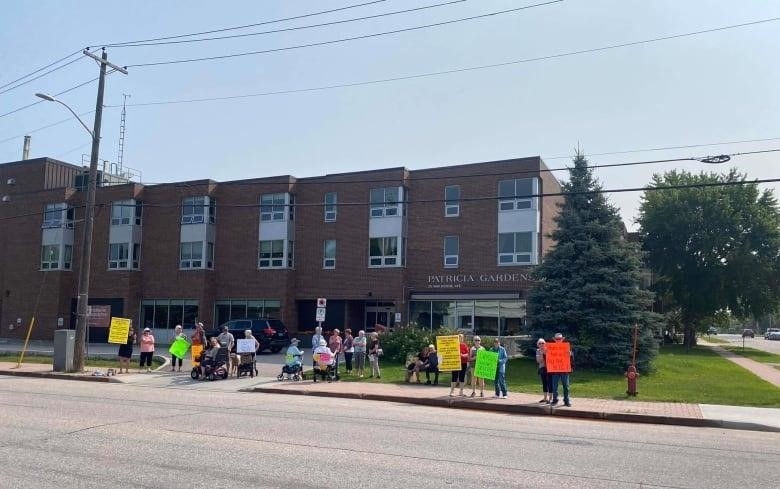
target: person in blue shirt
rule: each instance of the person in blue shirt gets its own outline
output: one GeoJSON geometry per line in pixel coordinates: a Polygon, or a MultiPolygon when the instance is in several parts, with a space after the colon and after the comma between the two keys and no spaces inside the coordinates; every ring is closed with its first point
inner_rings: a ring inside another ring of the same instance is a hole
{"type": "Polygon", "coordinates": [[[496,376],[494,384],[495,386],[495,397],[497,398],[506,399],[508,394],[507,390],[505,374],[506,374],[506,364],[508,360],[508,355],[506,350],[500,343],[500,338],[494,338],[494,345],[491,351],[498,353],[498,362],[496,376]]]}
{"type": "MultiPolygon", "coordinates": [[[[302,368],[302,357],[303,353],[298,347],[299,341],[296,337],[291,340],[291,343],[286,352],[286,364],[289,372],[295,372],[302,368]]],[[[289,379],[289,373],[288,376],[289,379]]]]}
{"type": "MultiPolygon", "coordinates": [[[[315,333],[312,337],[311,342],[312,348],[312,352],[319,347],[321,340],[325,339],[322,333],[322,329],[319,325],[315,329],[315,333]]],[[[316,367],[316,363],[317,362],[313,361],[313,367],[316,367]]]]}

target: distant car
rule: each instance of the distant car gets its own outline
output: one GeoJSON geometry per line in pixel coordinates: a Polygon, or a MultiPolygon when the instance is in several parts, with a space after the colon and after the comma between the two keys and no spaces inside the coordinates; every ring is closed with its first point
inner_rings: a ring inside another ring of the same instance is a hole
{"type": "Polygon", "coordinates": [[[765,331],[764,338],[766,339],[770,339],[771,334],[774,333],[780,333],[780,328],[769,328],[765,331]]]}
{"type": "Polygon", "coordinates": [[[773,331],[769,334],[767,339],[772,340],[780,340],[780,330],[775,330],[777,331],[773,331]]]}
{"type": "Polygon", "coordinates": [[[742,333],[742,338],[747,337],[754,338],[755,336],[755,332],[751,329],[744,329],[742,333]]]}
{"type": "Polygon", "coordinates": [[[718,330],[716,327],[712,326],[708,328],[707,333],[707,334],[712,335],[716,335],[718,334],[718,330]]]}
{"type": "Polygon", "coordinates": [[[255,338],[259,341],[260,345],[258,353],[268,349],[275,354],[290,344],[290,337],[287,329],[281,320],[277,319],[261,318],[263,319],[248,319],[230,320],[212,331],[207,333],[207,338],[214,336],[218,336],[221,331],[223,325],[227,325],[230,332],[234,335],[235,339],[243,339],[245,330],[251,329],[255,338]]]}

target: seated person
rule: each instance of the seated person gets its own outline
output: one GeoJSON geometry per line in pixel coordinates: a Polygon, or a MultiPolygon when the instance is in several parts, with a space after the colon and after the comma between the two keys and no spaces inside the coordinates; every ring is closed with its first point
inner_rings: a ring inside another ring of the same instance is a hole
{"type": "Polygon", "coordinates": [[[315,361],[314,376],[314,382],[316,382],[316,375],[319,373],[324,381],[328,372],[335,364],[335,356],[332,351],[328,348],[326,339],[321,339],[317,348],[313,352],[313,360],[315,361]]]}
{"type": "Polygon", "coordinates": [[[206,372],[206,367],[213,366],[215,357],[216,357],[220,347],[220,344],[216,337],[212,337],[210,341],[206,347],[206,351],[202,355],[200,364],[201,374],[201,379],[205,378],[206,372]]]}
{"type": "Polygon", "coordinates": [[[439,368],[438,367],[439,361],[437,353],[435,348],[433,344],[428,346],[428,354],[426,359],[421,368],[421,371],[424,371],[426,375],[426,384],[431,385],[430,374],[434,372],[434,385],[438,385],[439,368]]]}
{"type": "Polygon", "coordinates": [[[418,383],[420,382],[419,373],[421,371],[422,367],[427,360],[429,348],[429,346],[425,346],[422,350],[407,366],[406,378],[405,381],[410,382],[412,377],[416,374],[418,383]]]}
{"type": "MultiPolygon", "coordinates": [[[[299,341],[297,338],[293,338],[290,345],[287,350],[286,355],[285,363],[288,372],[294,372],[302,370],[302,357],[303,353],[298,347],[299,341]]],[[[288,376],[289,379],[289,373],[288,376]]]]}

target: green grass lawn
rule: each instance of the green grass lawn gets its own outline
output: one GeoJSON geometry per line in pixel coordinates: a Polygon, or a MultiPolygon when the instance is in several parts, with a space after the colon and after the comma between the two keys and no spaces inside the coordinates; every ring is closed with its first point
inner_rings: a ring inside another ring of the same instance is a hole
{"type": "MultiPolygon", "coordinates": [[[[696,347],[687,353],[682,345],[663,346],[655,363],[655,373],[640,376],[638,380],[638,396],[629,398],[644,401],[680,402],[745,406],[780,407],[780,389],[704,347],[696,347]]],[[[571,375],[571,397],[625,399],[626,381],[624,375],[579,370],[571,375]]],[[[534,359],[519,358],[510,361],[507,367],[507,384],[510,392],[541,393],[541,388],[534,359]]],[[[382,380],[366,378],[360,380],[354,375],[344,375],[341,380],[348,381],[395,383],[404,383],[405,371],[403,365],[382,365],[382,380]]],[[[450,373],[442,373],[440,377],[440,384],[448,385],[450,373]]],[[[492,382],[490,386],[485,389],[492,393],[492,382]]]]}
{"type": "MultiPolygon", "coordinates": [[[[88,357],[86,360],[86,367],[112,368],[118,368],[118,360],[102,358],[88,357]]],[[[22,363],[53,364],[53,357],[40,355],[25,355],[22,363]]],[[[0,354],[0,362],[8,362],[15,363],[19,361],[19,354],[0,354]]],[[[152,363],[153,370],[163,364],[162,363],[153,358],[152,363]]],[[[138,368],[138,359],[130,362],[130,369],[138,368]]]]}
{"type": "Polygon", "coordinates": [[[737,346],[722,347],[729,351],[754,360],[763,363],[780,364],[780,354],[776,354],[753,348],[744,348],[737,346]]]}
{"type": "Polygon", "coordinates": [[[727,340],[711,335],[703,335],[702,339],[708,342],[718,344],[729,344],[731,343],[727,340]]]}

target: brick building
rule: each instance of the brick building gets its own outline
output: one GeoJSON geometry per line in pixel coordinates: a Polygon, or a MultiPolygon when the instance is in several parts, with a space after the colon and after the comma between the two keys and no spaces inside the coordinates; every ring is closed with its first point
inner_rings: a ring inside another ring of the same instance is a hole
{"type": "MultiPolygon", "coordinates": [[[[517,332],[523,327],[530,270],[552,244],[549,238],[560,197],[535,197],[560,191],[560,185],[537,157],[411,171],[403,167],[305,178],[282,176],[227,182],[204,180],[145,186],[134,182],[101,186],[97,191],[90,293],[90,340],[105,339],[108,316],[131,317],[137,325],[162,329],[201,320],[208,326],[239,318],[267,316],[281,318],[292,332],[311,330],[315,324],[316,297],[328,298],[325,328],[373,329],[376,323],[388,326],[413,322],[422,327],[452,326],[491,335],[517,332]]],[[[74,326],[85,192],[76,189],[83,168],[46,158],[0,164],[0,337],[23,338],[33,314],[37,321],[31,337],[49,339],[59,324],[74,326]]]]}

